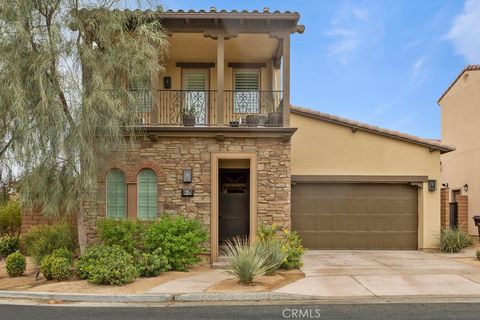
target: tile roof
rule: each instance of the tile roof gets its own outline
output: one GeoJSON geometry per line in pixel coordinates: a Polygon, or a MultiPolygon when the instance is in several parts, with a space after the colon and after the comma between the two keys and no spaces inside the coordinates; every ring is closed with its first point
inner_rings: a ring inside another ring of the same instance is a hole
{"type": "MultiPolygon", "coordinates": [[[[197,11],[192,9],[190,10],[174,10],[170,9],[166,10],[154,10],[146,9],[148,10],[133,9],[135,10],[127,9],[112,9],[112,11],[121,11],[131,13],[139,13],[144,12],[157,13],[167,18],[171,16],[176,17],[180,15],[185,16],[192,16],[199,17],[204,16],[206,17],[219,16],[235,18],[237,17],[242,18],[254,17],[265,18],[274,18],[276,17],[281,18],[299,19],[300,15],[297,11],[283,11],[275,10],[271,11],[268,7],[263,8],[263,10],[254,10],[250,11],[246,10],[232,10],[228,11],[223,9],[219,10],[212,6],[209,10],[202,9],[197,11]]],[[[101,11],[106,9],[98,9],[82,8],[78,11],[83,12],[101,11]]]]}
{"type": "Polygon", "coordinates": [[[437,101],[438,104],[448,92],[460,78],[463,74],[463,73],[467,71],[471,71],[480,70],[480,64],[469,64],[471,65],[467,65],[459,74],[456,78],[449,86],[440,97],[437,101]]]}
{"type": "Polygon", "coordinates": [[[236,14],[240,13],[245,14],[298,14],[298,12],[292,11],[286,11],[282,12],[278,10],[270,11],[269,7],[264,7],[262,11],[256,10],[249,11],[247,10],[232,10],[228,11],[224,9],[218,10],[214,7],[210,7],[210,10],[204,10],[202,9],[197,11],[193,10],[174,10],[170,9],[163,12],[168,13],[221,13],[236,14]]]}
{"type": "Polygon", "coordinates": [[[348,119],[313,110],[292,105],[291,110],[292,113],[314,118],[328,122],[350,127],[352,131],[359,130],[381,135],[392,138],[417,144],[430,148],[432,150],[438,150],[442,153],[450,152],[455,150],[455,148],[441,143],[439,140],[422,138],[392,130],[387,129],[348,119]]]}

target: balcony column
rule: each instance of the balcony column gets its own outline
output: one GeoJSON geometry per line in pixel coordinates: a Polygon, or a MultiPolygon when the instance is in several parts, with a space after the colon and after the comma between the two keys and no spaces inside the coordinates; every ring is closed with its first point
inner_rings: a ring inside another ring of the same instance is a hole
{"type": "Polygon", "coordinates": [[[216,102],[217,114],[217,126],[224,126],[224,36],[223,32],[218,32],[217,43],[217,61],[216,65],[217,69],[217,98],[216,102]]]}
{"type": "Polygon", "coordinates": [[[283,37],[282,41],[283,43],[283,74],[282,76],[283,84],[283,127],[290,127],[290,34],[288,31],[283,37]]]}

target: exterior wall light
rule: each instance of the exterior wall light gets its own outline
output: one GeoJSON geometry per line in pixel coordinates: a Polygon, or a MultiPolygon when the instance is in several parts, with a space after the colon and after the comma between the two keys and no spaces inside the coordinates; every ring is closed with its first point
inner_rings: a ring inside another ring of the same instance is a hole
{"type": "Polygon", "coordinates": [[[464,192],[468,192],[468,184],[464,184],[463,187],[464,192]]]}
{"type": "Polygon", "coordinates": [[[431,191],[436,191],[437,185],[437,180],[428,180],[428,190],[431,191]]]}
{"type": "Polygon", "coordinates": [[[183,169],[183,183],[191,183],[192,181],[192,169],[188,168],[187,169],[183,169]]]}

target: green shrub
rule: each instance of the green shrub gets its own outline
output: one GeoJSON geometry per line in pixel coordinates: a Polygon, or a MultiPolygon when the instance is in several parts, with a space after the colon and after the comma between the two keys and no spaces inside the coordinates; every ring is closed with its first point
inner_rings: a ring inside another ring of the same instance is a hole
{"type": "Polygon", "coordinates": [[[199,254],[204,251],[202,245],[207,239],[207,233],[201,224],[197,220],[191,219],[181,216],[164,216],[159,220],[154,222],[147,227],[144,238],[145,249],[151,253],[160,248],[166,260],[166,270],[174,270],[185,271],[189,266],[199,262],[199,254]]]}
{"type": "Polygon", "coordinates": [[[165,268],[165,257],[161,254],[161,250],[156,251],[158,252],[152,253],[142,253],[138,254],[135,258],[136,267],[138,272],[141,277],[154,277],[160,274],[165,268]]]}
{"type": "Polygon", "coordinates": [[[467,234],[457,229],[444,229],[441,231],[440,248],[442,251],[451,253],[460,252],[464,248],[470,246],[473,242],[471,237],[467,234]]]}
{"type": "Polygon", "coordinates": [[[20,204],[16,201],[9,201],[6,205],[0,206],[0,235],[4,235],[17,236],[20,232],[21,223],[22,221],[20,204]]]}
{"type": "Polygon", "coordinates": [[[93,284],[103,284],[120,285],[132,282],[138,275],[137,269],[135,268],[132,256],[119,246],[115,245],[111,246],[97,245],[88,248],[82,256],[77,260],[77,273],[80,278],[84,279],[93,284]]]}
{"type": "Polygon", "coordinates": [[[293,269],[300,268],[303,264],[301,258],[305,251],[300,238],[296,232],[291,232],[287,230],[284,230],[284,243],[283,241],[284,250],[286,253],[286,257],[280,268],[288,270],[293,269]]]}
{"type": "Polygon", "coordinates": [[[0,258],[5,257],[19,250],[19,237],[17,236],[6,235],[0,238],[0,258]]]}
{"type": "Polygon", "coordinates": [[[277,231],[279,230],[277,225],[273,224],[271,225],[260,225],[257,233],[257,237],[259,241],[267,241],[276,240],[277,238],[277,231]]]}
{"type": "Polygon", "coordinates": [[[66,223],[61,223],[56,225],[35,227],[29,230],[27,234],[22,237],[21,246],[26,253],[32,257],[37,265],[38,266],[40,265],[44,257],[52,253],[57,249],[65,249],[70,252],[75,251],[75,240],[73,231],[70,225],[66,223]]]}
{"type": "Polygon", "coordinates": [[[48,255],[43,258],[41,263],[40,266],[40,271],[43,275],[46,280],[52,280],[53,278],[51,271],[51,268],[53,260],[55,260],[55,257],[52,255],[48,255]]]}
{"type": "Polygon", "coordinates": [[[287,252],[284,249],[284,245],[282,240],[265,240],[257,242],[256,246],[258,247],[259,254],[266,257],[265,265],[267,269],[265,273],[267,275],[274,275],[276,272],[284,262],[287,256],[287,252]]]}
{"type": "Polygon", "coordinates": [[[6,259],[6,268],[7,272],[10,277],[18,277],[22,275],[25,272],[26,268],[26,261],[25,257],[21,254],[17,252],[10,254],[6,259]]]}
{"type": "Polygon", "coordinates": [[[242,238],[235,238],[232,240],[226,241],[226,248],[225,253],[229,264],[229,268],[228,272],[238,278],[240,283],[248,285],[252,283],[254,277],[266,274],[266,273],[271,267],[268,263],[268,252],[263,247],[256,245],[250,245],[246,239],[242,238]]]}
{"type": "Polygon", "coordinates": [[[477,250],[476,252],[476,256],[477,260],[480,260],[480,250],[477,250]]]}
{"type": "MultiPolygon", "coordinates": [[[[298,268],[303,265],[301,258],[305,251],[300,238],[296,232],[291,232],[285,228],[282,233],[281,241],[282,245],[283,251],[286,255],[280,268],[288,270],[298,268]]],[[[277,233],[279,229],[275,224],[271,225],[261,225],[257,233],[258,239],[261,241],[279,241],[279,237],[277,233]]]]}
{"type": "Polygon", "coordinates": [[[71,270],[72,264],[71,260],[68,259],[63,257],[54,257],[51,263],[50,270],[50,271],[52,279],[59,281],[63,281],[69,279],[71,275],[71,270]]]}
{"type": "Polygon", "coordinates": [[[44,257],[40,265],[40,270],[45,278],[45,279],[50,280],[55,279],[61,281],[54,275],[61,273],[61,270],[53,271],[53,262],[59,259],[64,259],[69,262],[69,266],[68,270],[70,275],[70,269],[72,265],[73,259],[73,253],[64,248],[54,250],[51,254],[44,257]]]}
{"type": "Polygon", "coordinates": [[[146,222],[139,221],[106,219],[98,221],[97,228],[102,243],[108,246],[117,245],[121,247],[129,253],[133,255],[136,250],[142,250],[143,244],[143,233],[146,227],[146,222]]]}

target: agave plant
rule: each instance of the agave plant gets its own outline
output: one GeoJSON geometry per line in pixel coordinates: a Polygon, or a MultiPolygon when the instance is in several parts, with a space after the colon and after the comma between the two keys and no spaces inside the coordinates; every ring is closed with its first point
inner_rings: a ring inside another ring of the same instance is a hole
{"type": "Polygon", "coordinates": [[[259,251],[259,255],[267,257],[265,264],[267,268],[266,275],[274,275],[279,268],[286,259],[288,253],[284,249],[284,240],[267,240],[265,241],[260,241],[256,243],[257,251],[259,251]]]}
{"type": "Polygon", "coordinates": [[[228,272],[239,279],[240,283],[248,285],[252,283],[255,276],[260,276],[265,274],[273,267],[268,263],[269,257],[268,251],[257,245],[250,244],[247,238],[243,237],[237,237],[230,240],[226,241],[226,248],[225,253],[230,266],[228,272]]]}

